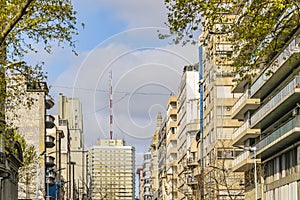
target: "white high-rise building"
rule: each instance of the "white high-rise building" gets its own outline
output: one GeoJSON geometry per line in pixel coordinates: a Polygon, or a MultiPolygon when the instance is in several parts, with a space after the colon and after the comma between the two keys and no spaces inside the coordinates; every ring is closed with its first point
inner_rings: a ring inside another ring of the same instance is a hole
{"type": "Polygon", "coordinates": [[[126,200],[133,200],[135,193],[135,172],[134,174],[135,166],[135,151],[134,147],[130,146],[125,146],[124,140],[98,140],[96,145],[92,146],[88,148],[88,173],[89,181],[88,185],[89,189],[89,196],[93,199],[103,199],[126,200]]]}
{"type": "Polygon", "coordinates": [[[178,199],[184,199],[191,196],[192,192],[191,188],[186,184],[186,177],[185,177],[187,166],[187,160],[192,158],[192,160],[196,160],[195,156],[196,156],[195,152],[191,153],[191,147],[192,141],[199,129],[199,85],[198,87],[199,78],[198,65],[184,66],[184,71],[178,91],[177,114],[177,145],[178,173],[178,177],[179,177],[177,186],[179,187],[178,194],[178,199]]]}

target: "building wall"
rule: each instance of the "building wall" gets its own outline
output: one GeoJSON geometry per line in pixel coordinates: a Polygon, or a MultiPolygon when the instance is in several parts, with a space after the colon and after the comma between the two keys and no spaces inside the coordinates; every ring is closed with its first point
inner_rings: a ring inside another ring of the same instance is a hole
{"type": "MultiPolygon", "coordinates": [[[[19,89],[24,89],[26,95],[18,97],[18,100],[25,102],[30,99],[33,99],[33,103],[29,109],[27,106],[21,104],[17,104],[14,109],[7,112],[7,123],[12,123],[14,127],[17,127],[17,132],[23,135],[27,143],[34,146],[36,151],[38,155],[44,151],[44,146],[45,116],[44,118],[45,110],[45,92],[44,87],[47,87],[45,83],[37,84],[38,87],[34,89],[27,88],[24,80],[20,78],[20,82],[24,81],[24,85],[19,89]],[[13,116],[17,113],[17,117],[13,116]]],[[[36,163],[33,162],[31,166],[30,165],[31,170],[35,172],[35,174],[30,176],[29,184],[25,184],[25,179],[26,174],[20,173],[21,179],[19,180],[18,197],[21,198],[36,198],[36,186],[38,186],[38,195],[39,199],[43,199],[44,185],[44,181],[43,158],[42,156],[37,159],[36,163]],[[39,182],[36,184],[36,172],[38,175],[39,182]]]]}
{"type": "Polygon", "coordinates": [[[186,181],[187,179],[186,174],[188,157],[190,156],[190,149],[192,141],[199,129],[199,88],[198,84],[199,80],[199,76],[198,65],[191,65],[189,66],[185,66],[181,81],[178,89],[177,112],[177,149],[178,169],[177,167],[178,175],[178,180],[177,184],[178,190],[178,199],[192,198],[192,189],[188,186],[186,181]]]}
{"type": "Polygon", "coordinates": [[[70,135],[70,141],[71,161],[76,163],[75,168],[74,166],[75,176],[76,188],[79,188],[79,196],[81,196],[85,193],[84,189],[86,184],[85,164],[84,147],[83,121],[81,101],[77,98],[69,98],[60,93],[58,105],[58,115],[61,117],[59,118],[68,120],[68,124],[70,135]]]}
{"type": "Polygon", "coordinates": [[[112,199],[133,200],[135,192],[135,178],[134,174],[135,164],[135,157],[134,159],[135,151],[133,146],[118,145],[121,143],[118,141],[106,140],[108,141],[100,141],[99,145],[92,146],[88,148],[89,166],[88,166],[91,177],[91,194],[93,199],[98,199],[105,198],[112,199]],[[106,142],[109,142],[108,146],[106,142]]]}
{"type": "Polygon", "coordinates": [[[177,199],[177,164],[178,160],[177,159],[177,96],[170,96],[167,104],[166,107],[167,112],[166,113],[166,194],[167,198],[165,199],[177,199]]]}
{"type": "MultiPolygon", "coordinates": [[[[250,82],[242,81],[235,83],[233,90],[235,92],[242,92],[243,96],[237,101],[235,114],[231,117],[244,121],[242,125],[233,135],[233,143],[240,146],[244,147],[245,152],[236,158],[233,162],[233,167],[235,171],[243,172],[245,176],[244,183],[245,195],[245,199],[255,199],[256,194],[259,199],[275,199],[273,200],[285,199],[294,200],[299,199],[300,186],[299,181],[299,142],[300,137],[297,130],[300,126],[299,97],[300,54],[299,26],[296,24],[283,31],[285,35],[277,37],[273,36],[268,39],[270,43],[275,41],[278,48],[279,52],[271,52],[273,48],[263,47],[268,49],[268,61],[262,56],[257,58],[256,63],[261,63],[260,69],[256,71],[256,75],[250,82]],[[257,180],[255,180],[255,172],[257,175],[257,180]],[[253,164],[257,165],[256,170],[253,164]]],[[[292,12],[289,16],[291,20],[298,19],[292,12]]],[[[286,8],[282,14],[290,10],[286,8]]],[[[278,15],[278,20],[282,17],[278,15]]]]}
{"type": "Polygon", "coordinates": [[[151,183],[151,154],[152,153],[148,152],[144,154],[143,167],[143,172],[142,176],[143,186],[142,191],[143,189],[142,195],[143,193],[142,200],[151,200],[151,195],[150,191],[151,183]]]}
{"type": "Polygon", "coordinates": [[[150,191],[151,195],[154,200],[158,198],[159,181],[158,176],[158,135],[159,130],[162,124],[162,118],[161,113],[158,113],[157,117],[156,130],[155,130],[153,135],[152,140],[150,147],[151,157],[151,186],[150,191]]]}

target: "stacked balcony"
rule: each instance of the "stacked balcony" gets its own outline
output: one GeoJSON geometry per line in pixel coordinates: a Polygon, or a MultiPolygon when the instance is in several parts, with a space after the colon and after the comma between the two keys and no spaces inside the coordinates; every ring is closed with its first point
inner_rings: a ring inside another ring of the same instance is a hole
{"type": "Polygon", "coordinates": [[[285,113],[293,108],[299,100],[300,96],[300,77],[298,76],[297,76],[293,79],[282,89],[264,105],[256,112],[252,115],[251,120],[251,128],[260,127],[265,127],[265,126],[270,124],[271,123],[279,117],[278,113],[285,113]]]}
{"type": "Polygon", "coordinates": [[[249,96],[250,90],[248,90],[237,100],[232,109],[232,117],[233,119],[237,119],[241,120],[244,119],[244,114],[249,110],[254,110],[258,108],[260,104],[260,99],[258,98],[250,98],[250,94],[249,96]]]}
{"type": "Polygon", "coordinates": [[[47,149],[53,148],[55,145],[55,139],[52,135],[47,135],[47,129],[51,129],[55,127],[55,122],[54,124],[55,118],[51,115],[47,115],[46,112],[47,109],[51,109],[54,105],[53,99],[49,98],[45,98],[45,133],[44,138],[45,152],[44,156],[45,172],[45,180],[44,178],[45,184],[45,199],[51,200],[55,198],[49,194],[49,188],[55,185],[56,175],[56,173],[53,168],[55,165],[55,161],[54,163],[55,158],[51,156],[47,155],[47,149]]]}
{"type": "Polygon", "coordinates": [[[300,116],[296,115],[295,117],[277,129],[272,132],[267,136],[260,141],[255,145],[257,150],[257,154],[261,156],[262,157],[266,157],[274,154],[274,152],[277,152],[291,145],[296,141],[299,141],[300,137],[300,116]]]}
{"type": "Polygon", "coordinates": [[[197,178],[194,176],[188,176],[187,179],[187,185],[190,186],[194,186],[198,184],[197,178]]]}
{"type": "Polygon", "coordinates": [[[247,122],[246,120],[242,126],[241,126],[236,130],[234,132],[232,136],[233,147],[234,146],[236,146],[243,145],[246,140],[251,138],[255,138],[261,134],[260,129],[251,129],[250,126],[250,122],[248,119],[247,122]]]}
{"type": "Polygon", "coordinates": [[[300,38],[296,38],[292,40],[291,40],[289,44],[285,47],[283,51],[274,58],[270,65],[255,81],[252,85],[251,87],[251,91],[250,92],[252,97],[258,96],[259,97],[263,96],[267,94],[271,91],[291,73],[292,69],[293,69],[297,68],[300,60],[299,57],[300,50],[299,46],[300,42],[300,38]]]}
{"type": "Polygon", "coordinates": [[[260,163],[260,159],[253,160],[253,154],[249,151],[245,150],[247,151],[245,151],[234,159],[232,162],[232,170],[236,172],[243,172],[252,168],[254,164],[254,162],[259,163],[260,163]]]}
{"type": "Polygon", "coordinates": [[[187,166],[193,168],[198,166],[199,164],[198,165],[198,160],[196,156],[195,156],[188,158],[187,162],[187,166]]]}
{"type": "Polygon", "coordinates": [[[45,139],[45,142],[46,148],[51,148],[55,146],[55,138],[53,136],[47,135],[45,139]]]}

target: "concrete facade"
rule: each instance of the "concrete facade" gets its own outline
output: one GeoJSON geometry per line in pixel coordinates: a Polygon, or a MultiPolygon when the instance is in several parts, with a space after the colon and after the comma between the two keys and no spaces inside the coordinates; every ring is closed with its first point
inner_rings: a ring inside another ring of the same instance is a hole
{"type": "Polygon", "coordinates": [[[92,199],[111,199],[130,200],[134,200],[135,190],[135,151],[134,147],[130,146],[125,146],[125,142],[122,140],[98,140],[97,145],[92,146],[88,148],[88,169],[90,180],[90,185],[89,183],[90,190],[89,194],[92,199]]]}
{"type": "Polygon", "coordinates": [[[162,118],[161,113],[158,113],[157,118],[156,129],[153,134],[152,141],[150,146],[151,158],[151,184],[150,193],[152,197],[153,200],[158,199],[159,180],[158,177],[158,139],[159,141],[158,134],[159,130],[162,124],[162,118]]]}
{"type": "Polygon", "coordinates": [[[191,151],[191,146],[193,139],[196,135],[199,130],[199,88],[198,84],[199,80],[199,76],[198,65],[191,65],[184,67],[182,78],[178,89],[177,112],[177,153],[178,165],[177,169],[178,173],[178,184],[177,182],[178,190],[178,199],[189,199],[194,197],[192,189],[187,182],[190,175],[186,172],[189,172],[188,167],[188,159],[195,159],[196,153],[191,151]]]}
{"type": "Polygon", "coordinates": [[[234,92],[242,92],[243,94],[239,99],[234,106],[233,118],[242,120],[243,124],[233,133],[233,141],[234,145],[243,147],[245,151],[233,161],[233,169],[238,172],[243,172],[245,176],[244,183],[245,195],[245,199],[253,200],[257,197],[259,199],[272,199],[277,200],[281,199],[296,200],[300,198],[300,175],[300,160],[299,162],[300,148],[299,143],[300,137],[299,133],[300,127],[299,115],[300,73],[300,52],[299,27],[297,26],[292,33],[285,38],[286,40],[280,52],[276,53],[269,62],[265,64],[251,83],[245,82],[240,82],[234,86],[234,92]]]}
{"type": "Polygon", "coordinates": [[[76,163],[74,166],[75,181],[75,185],[77,189],[76,192],[79,197],[82,197],[87,192],[85,191],[86,185],[86,173],[85,175],[86,170],[85,167],[86,161],[85,159],[84,144],[83,123],[82,108],[80,100],[77,98],[69,98],[61,94],[60,94],[59,98],[58,107],[58,114],[61,119],[68,121],[68,125],[70,136],[70,156],[71,162],[76,163]]]}

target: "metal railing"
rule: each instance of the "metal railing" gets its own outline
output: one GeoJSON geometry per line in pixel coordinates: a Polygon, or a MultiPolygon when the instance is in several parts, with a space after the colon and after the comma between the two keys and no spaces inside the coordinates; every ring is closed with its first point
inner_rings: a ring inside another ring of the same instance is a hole
{"type": "Polygon", "coordinates": [[[248,151],[246,151],[242,153],[238,156],[232,161],[232,167],[235,167],[236,166],[245,160],[249,158],[250,154],[250,152],[248,151]]]}
{"type": "Polygon", "coordinates": [[[294,38],[289,44],[277,57],[271,64],[265,72],[259,76],[259,78],[255,81],[251,87],[251,96],[256,93],[259,89],[281,66],[295,53],[300,51],[299,45],[300,41],[300,38],[294,38]]]}
{"type": "Polygon", "coordinates": [[[266,137],[260,141],[255,145],[257,149],[257,151],[260,150],[265,147],[269,144],[273,142],[285,134],[289,131],[290,131],[296,127],[300,127],[300,116],[297,116],[291,120],[276,130],[266,137]]]}
{"type": "Polygon", "coordinates": [[[248,119],[247,122],[246,120],[242,126],[241,126],[235,131],[234,132],[232,136],[232,139],[234,139],[238,137],[240,135],[247,129],[250,127],[250,122],[248,119]]]}
{"type": "Polygon", "coordinates": [[[298,76],[297,76],[287,85],[281,90],[269,101],[256,112],[251,118],[252,125],[254,125],[268,113],[273,109],[280,103],[290,95],[293,93],[295,88],[300,86],[300,77],[298,76]]]}
{"type": "Polygon", "coordinates": [[[245,92],[235,103],[232,108],[232,113],[234,113],[240,106],[245,100],[249,98],[249,90],[245,91],[245,92]]]}

